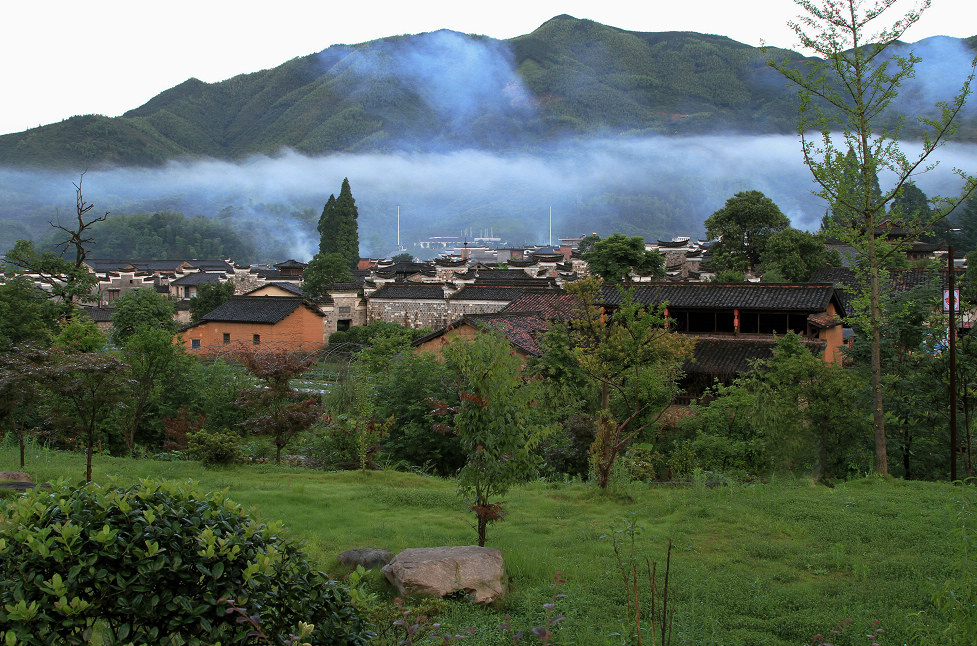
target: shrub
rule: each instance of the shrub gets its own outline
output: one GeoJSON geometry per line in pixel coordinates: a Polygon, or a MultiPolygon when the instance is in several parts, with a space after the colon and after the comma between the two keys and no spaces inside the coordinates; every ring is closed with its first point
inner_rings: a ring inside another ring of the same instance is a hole
{"type": "Polygon", "coordinates": [[[252,616],[272,643],[283,644],[302,622],[314,624],[310,642],[322,644],[365,644],[372,635],[350,603],[349,592],[310,567],[304,553],[281,536],[280,528],[267,526],[219,493],[204,496],[185,484],[144,482],[129,487],[103,488],[94,483],[75,489],[60,483],[48,491],[39,489],[8,504],[0,528],[0,639],[4,644],[134,644],[187,645],[250,643],[248,633],[254,626],[239,623],[229,604],[252,616]]]}
{"type": "Polygon", "coordinates": [[[243,457],[242,451],[240,446],[241,438],[233,433],[225,431],[209,431],[202,429],[198,431],[187,433],[187,447],[191,456],[206,466],[216,466],[233,464],[242,461],[243,457]]]}

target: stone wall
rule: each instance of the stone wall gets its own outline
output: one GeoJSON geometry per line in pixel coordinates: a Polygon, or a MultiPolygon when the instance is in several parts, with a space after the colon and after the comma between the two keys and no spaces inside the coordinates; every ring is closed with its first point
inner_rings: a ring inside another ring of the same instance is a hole
{"type": "Polygon", "coordinates": [[[371,298],[368,303],[367,310],[367,324],[377,320],[396,323],[414,329],[425,328],[440,329],[448,324],[448,303],[445,299],[433,300],[389,299],[379,299],[371,298]]]}

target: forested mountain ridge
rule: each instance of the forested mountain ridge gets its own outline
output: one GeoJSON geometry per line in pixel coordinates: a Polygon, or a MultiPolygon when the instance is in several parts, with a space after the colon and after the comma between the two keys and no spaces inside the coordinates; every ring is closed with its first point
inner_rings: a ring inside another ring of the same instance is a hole
{"type": "MultiPolygon", "coordinates": [[[[771,48],[765,51],[724,37],[686,32],[638,33],[564,15],[549,20],[532,33],[505,41],[444,31],[386,38],[357,45],[336,45],[272,68],[208,84],[192,78],[117,118],[88,115],[0,137],[0,158],[6,166],[91,167],[100,165],[153,166],[175,158],[208,157],[231,160],[290,149],[306,154],[475,147],[496,150],[519,150],[551,139],[594,134],[690,134],[733,130],[746,133],[789,133],[796,125],[796,92],[765,64],[770,57],[802,60],[797,53],[771,48]]],[[[977,128],[966,122],[960,134],[971,140],[977,128]]],[[[977,37],[963,41],[973,50],[977,37]]]]}

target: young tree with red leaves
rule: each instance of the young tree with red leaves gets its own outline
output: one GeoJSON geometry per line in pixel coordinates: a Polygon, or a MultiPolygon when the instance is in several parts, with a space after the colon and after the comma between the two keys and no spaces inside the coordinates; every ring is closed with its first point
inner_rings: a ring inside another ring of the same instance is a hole
{"type": "Polygon", "coordinates": [[[272,436],[276,451],[276,464],[280,464],[282,450],[296,434],[307,428],[319,418],[322,412],[320,399],[317,395],[307,396],[291,386],[290,381],[304,373],[315,363],[316,357],[308,354],[286,351],[261,351],[256,348],[248,348],[238,352],[238,359],[249,372],[260,380],[256,387],[244,390],[236,403],[251,409],[254,413],[241,425],[254,433],[272,436]]]}
{"type": "Polygon", "coordinates": [[[521,360],[516,357],[511,345],[500,334],[485,332],[470,340],[452,342],[444,351],[445,360],[455,369],[460,403],[457,408],[449,409],[442,401],[439,412],[454,413],[450,429],[458,436],[467,455],[467,459],[458,476],[459,491],[472,502],[470,509],[475,513],[479,547],[485,545],[487,524],[504,518],[503,501],[498,500],[516,483],[532,474],[536,461],[533,451],[548,429],[536,423],[533,417],[538,390],[536,381],[523,378],[521,360]]]}

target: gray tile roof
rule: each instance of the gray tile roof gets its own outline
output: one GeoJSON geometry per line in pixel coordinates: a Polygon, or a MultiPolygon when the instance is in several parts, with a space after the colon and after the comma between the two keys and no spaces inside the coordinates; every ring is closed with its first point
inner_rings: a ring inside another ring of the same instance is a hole
{"type": "Polygon", "coordinates": [[[243,296],[231,298],[223,304],[205,315],[200,319],[200,323],[211,322],[239,322],[272,324],[280,322],[299,308],[304,306],[322,317],[318,310],[305,302],[303,298],[266,296],[243,296]]]}
{"type": "Polygon", "coordinates": [[[444,291],[441,285],[437,284],[418,284],[388,283],[371,294],[370,299],[405,299],[440,300],[444,299],[444,291]]]}
{"type": "Polygon", "coordinates": [[[496,301],[511,301],[519,297],[523,292],[525,288],[520,286],[490,285],[467,285],[449,297],[449,299],[454,301],[463,300],[496,301]]]}
{"type": "MultiPolygon", "coordinates": [[[[635,301],[645,305],[655,305],[666,302],[670,308],[693,309],[731,309],[768,310],[808,312],[825,311],[833,299],[840,308],[840,301],[833,285],[808,283],[794,284],[742,283],[731,284],[709,283],[646,283],[633,286],[635,301]]],[[[623,296],[616,286],[606,285],[598,296],[599,304],[612,306],[620,304],[623,296]]]]}
{"type": "Polygon", "coordinates": [[[217,284],[227,277],[225,275],[216,273],[197,272],[185,275],[170,282],[171,285],[192,285],[217,284]]]}

